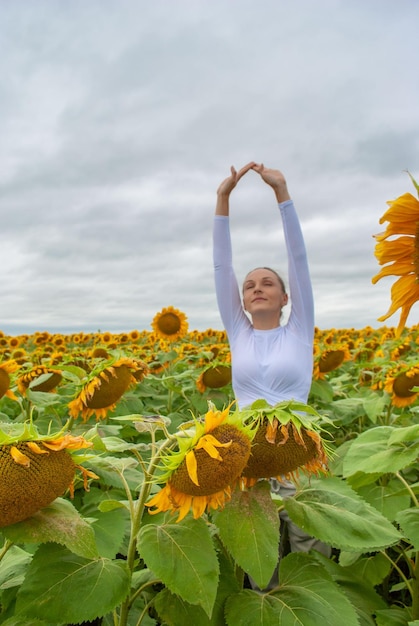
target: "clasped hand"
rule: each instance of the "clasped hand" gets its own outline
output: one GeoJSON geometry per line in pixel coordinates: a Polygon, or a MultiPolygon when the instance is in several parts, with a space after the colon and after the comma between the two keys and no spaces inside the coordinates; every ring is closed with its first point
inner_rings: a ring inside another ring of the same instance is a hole
{"type": "Polygon", "coordinates": [[[250,162],[238,171],[231,165],[231,174],[220,185],[217,191],[218,196],[229,196],[231,192],[236,186],[240,179],[250,170],[257,172],[265,182],[273,188],[278,199],[278,201],[283,201],[289,199],[284,175],[278,170],[267,168],[262,164],[258,164],[254,162],[250,162]]]}

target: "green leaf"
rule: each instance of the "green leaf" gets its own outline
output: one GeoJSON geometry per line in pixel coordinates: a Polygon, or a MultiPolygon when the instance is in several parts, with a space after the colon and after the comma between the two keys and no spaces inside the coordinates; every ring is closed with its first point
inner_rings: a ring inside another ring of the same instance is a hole
{"type": "Polygon", "coordinates": [[[389,575],[391,568],[391,562],[381,553],[380,552],[367,556],[363,556],[357,559],[352,563],[344,567],[345,572],[353,573],[365,583],[374,586],[380,584],[389,575]]]}
{"type": "Polygon", "coordinates": [[[211,616],[216,596],[219,572],[219,566],[213,542],[207,525],[202,518],[196,520],[191,517],[187,517],[180,522],[175,522],[173,518],[160,525],[148,523],[141,527],[138,537],[138,550],[147,565],[162,581],[169,589],[173,593],[190,603],[201,605],[207,615],[211,616]]]}
{"type": "Polygon", "coordinates": [[[122,474],[132,490],[138,489],[139,484],[143,482],[144,477],[138,468],[138,464],[134,458],[124,457],[125,458],[109,457],[94,457],[89,460],[89,468],[100,476],[100,480],[106,484],[115,487],[121,488],[122,484],[120,474],[122,474]]]}
{"type": "Polygon", "coordinates": [[[160,592],[156,597],[154,605],[162,621],[170,626],[177,626],[180,624],[195,624],[198,626],[225,626],[224,611],[225,602],[228,596],[240,590],[238,582],[235,575],[234,564],[223,552],[219,553],[220,569],[220,579],[213,611],[210,619],[200,606],[194,606],[186,602],[166,589],[160,592]]]}
{"type": "Polygon", "coordinates": [[[40,510],[31,517],[23,521],[4,528],[3,533],[8,539],[16,543],[43,543],[52,542],[65,545],[70,551],[87,558],[95,558],[98,554],[94,532],[90,525],[83,519],[73,505],[67,500],[58,497],[54,502],[40,510]]]}
{"type": "Polygon", "coordinates": [[[364,399],[364,408],[367,415],[371,422],[375,424],[377,422],[377,418],[382,414],[386,406],[387,402],[387,396],[381,396],[376,393],[372,393],[364,399]]]}
{"type": "Polygon", "coordinates": [[[405,429],[388,426],[382,426],[369,429],[358,436],[352,443],[348,450],[343,462],[343,475],[347,477],[357,472],[372,473],[377,472],[382,474],[398,472],[415,462],[419,453],[419,441],[415,444],[409,445],[411,433],[410,428],[405,429]],[[408,439],[402,439],[404,434],[408,439]]]}
{"type": "Polygon", "coordinates": [[[21,618],[17,617],[12,617],[1,623],[4,626],[51,626],[42,620],[28,618],[28,617],[21,618]]]}
{"type": "MultiPolygon", "coordinates": [[[[382,513],[389,521],[393,522],[395,518],[395,513],[409,507],[410,501],[410,497],[406,490],[400,490],[400,483],[394,480],[385,485],[369,485],[356,490],[366,501],[382,513]]],[[[354,486],[351,480],[351,486],[354,486]]]]}
{"type": "Polygon", "coordinates": [[[114,508],[106,513],[98,510],[94,513],[95,520],[91,523],[95,534],[99,553],[102,556],[110,559],[115,558],[120,551],[129,522],[129,512],[124,508],[114,508]]]}
{"type": "Polygon", "coordinates": [[[419,508],[411,508],[399,512],[396,517],[396,521],[399,523],[404,535],[412,544],[415,551],[419,551],[419,508]]]}
{"type": "Polygon", "coordinates": [[[419,424],[415,424],[402,428],[395,428],[389,438],[389,443],[392,445],[399,443],[407,443],[414,442],[419,443],[419,424]]]}
{"type": "Polygon", "coordinates": [[[320,380],[313,380],[310,391],[310,396],[314,396],[313,397],[328,403],[332,402],[334,394],[334,390],[328,381],[318,379],[320,380]]]}
{"type": "Polygon", "coordinates": [[[23,582],[27,567],[32,558],[32,555],[17,546],[12,546],[3,557],[0,562],[0,590],[2,590],[18,586],[23,582]]]}
{"type": "Polygon", "coordinates": [[[315,551],[312,556],[321,564],[344,593],[355,609],[359,617],[361,624],[373,626],[375,623],[373,617],[377,610],[386,609],[387,605],[374,588],[374,584],[381,582],[391,567],[386,558],[380,554],[375,555],[381,560],[377,568],[381,570],[379,576],[368,576],[368,572],[371,572],[377,563],[373,564],[374,556],[367,559],[360,559],[357,563],[350,567],[343,567],[334,561],[315,551]],[[387,565],[384,573],[383,566],[387,560],[387,565]],[[374,578],[377,582],[373,583],[370,578],[374,578]]]}
{"type": "Polygon", "coordinates": [[[39,547],[28,569],[24,582],[17,595],[16,616],[27,615],[55,623],[79,623],[85,621],[90,621],[111,611],[124,600],[130,590],[130,580],[125,561],[112,561],[101,558],[89,560],[77,555],[56,544],[46,544],[39,547]]]}
{"type": "Polygon", "coordinates": [[[220,539],[240,567],[252,577],[260,588],[265,587],[271,578],[278,561],[279,531],[279,520],[277,508],[272,500],[269,483],[265,481],[261,481],[248,491],[235,491],[230,502],[226,505],[224,509],[213,514],[213,519],[219,530],[220,539]]]}
{"type": "Polygon", "coordinates": [[[334,626],[344,624],[348,626],[359,626],[359,622],[354,608],[343,593],[322,566],[306,553],[292,553],[282,560],[280,567],[280,585],[276,591],[264,594],[246,590],[228,598],[226,604],[226,619],[228,626],[256,626],[334,626]]]}
{"type": "Polygon", "coordinates": [[[374,508],[365,501],[343,481],[336,478],[326,478],[321,480],[312,480],[311,487],[307,487],[300,491],[293,497],[284,500],[284,505],[292,521],[307,533],[329,545],[343,550],[364,552],[378,550],[397,543],[402,537],[393,525],[374,508]]]}
{"type": "Polygon", "coordinates": [[[409,623],[410,613],[409,609],[405,608],[397,609],[399,608],[390,608],[392,609],[381,610],[377,611],[376,618],[376,622],[377,626],[408,626],[409,623]]]}

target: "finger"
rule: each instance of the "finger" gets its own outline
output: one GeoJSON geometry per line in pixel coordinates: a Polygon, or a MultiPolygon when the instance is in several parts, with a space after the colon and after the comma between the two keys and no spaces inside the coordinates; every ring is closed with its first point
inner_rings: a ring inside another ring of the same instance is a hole
{"type": "Polygon", "coordinates": [[[238,179],[239,179],[246,173],[255,166],[255,162],[250,162],[239,170],[238,175],[238,179]]]}

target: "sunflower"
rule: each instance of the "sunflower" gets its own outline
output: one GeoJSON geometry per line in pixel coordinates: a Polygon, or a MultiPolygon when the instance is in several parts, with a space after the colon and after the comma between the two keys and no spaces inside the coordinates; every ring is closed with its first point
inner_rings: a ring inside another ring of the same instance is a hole
{"type": "Polygon", "coordinates": [[[324,379],[326,374],[336,369],[341,366],[343,362],[351,359],[351,355],[347,347],[345,345],[336,347],[333,349],[329,349],[322,351],[320,350],[314,362],[313,377],[316,379],[324,379]]]}
{"type": "Polygon", "coordinates": [[[77,418],[81,412],[84,421],[86,421],[94,414],[97,420],[106,418],[108,411],[113,410],[120,399],[130,386],[137,383],[134,373],[141,369],[141,365],[136,360],[126,357],[121,358],[104,364],[93,370],[89,377],[88,382],[84,384],[77,397],[68,404],[70,416],[77,418]]]}
{"type": "Polygon", "coordinates": [[[17,386],[21,394],[24,395],[29,387],[30,387],[32,391],[53,392],[62,379],[62,374],[59,370],[53,369],[44,365],[38,365],[20,376],[17,380],[17,386]],[[42,377],[39,383],[34,384],[34,381],[42,377]]]}
{"type": "Polygon", "coordinates": [[[92,358],[97,359],[103,359],[107,360],[110,356],[108,352],[105,348],[98,346],[93,349],[91,354],[92,358]]]}
{"type": "Polygon", "coordinates": [[[155,510],[150,510],[151,514],[169,510],[178,514],[177,522],[184,518],[191,508],[195,519],[199,518],[204,512],[224,506],[225,502],[230,499],[232,490],[239,478],[249,458],[251,447],[252,430],[243,426],[239,412],[229,413],[230,406],[221,412],[217,410],[210,404],[209,410],[206,414],[204,423],[196,421],[194,431],[191,436],[181,433],[177,438],[179,451],[170,453],[161,460],[165,470],[158,482],[166,482],[165,486],[146,504],[155,510]]]}
{"type": "Polygon", "coordinates": [[[11,384],[10,374],[15,372],[19,367],[18,363],[14,360],[10,360],[0,363],[0,397],[1,399],[4,395],[10,399],[17,400],[16,396],[10,389],[10,382],[11,384]]]}
{"type": "MultiPolygon", "coordinates": [[[[384,232],[374,236],[377,241],[375,248],[375,255],[379,263],[384,266],[379,273],[371,279],[374,284],[383,277],[392,275],[399,277],[391,288],[391,304],[387,313],[379,318],[379,321],[384,321],[401,308],[400,318],[395,334],[399,337],[405,325],[411,308],[415,302],[419,301],[419,201],[411,193],[407,193],[388,203],[389,208],[380,219],[380,223],[389,222],[384,232]],[[390,237],[399,236],[395,239],[390,237]]],[[[409,174],[414,185],[419,193],[419,187],[414,178],[409,174]]]]}
{"type": "Polygon", "coordinates": [[[230,365],[217,364],[219,365],[212,365],[204,370],[200,375],[196,382],[196,386],[201,393],[205,392],[207,388],[214,389],[219,389],[229,384],[232,380],[231,367],[230,365]]]}
{"type": "Polygon", "coordinates": [[[23,424],[18,433],[14,424],[7,433],[8,425],[3,425],[4,429],[0,431],[0,527],[8,526],[26,519],[64,494],[68,488],[71,492],[76,469],[82,470],[87,488],[87,477],[98,478],[95,474],[76,464],[70,452],[89,447],[93,444],[82,437],[59,433],[53,436],[40,436],[33,425],[23,424]]]}
{"type": "Polygon", "coordinates": [[[274,406],[270,406],[265,400],[258,400],[247,409],[242,412],[245,423],[250,423],[255,432],[250,458],[242,474],[243,482],[246,486],[251,486],[262,478],[277,478],[281,480],[283,476],[290,476],[300,469],[309,473],[327,472],[327,458],[325,446],[320,434],[321,429],[317,421],[320,417],[315,410],[305,404],[293,401],[283,401],[274,406]]]}
{"type": "Polygon", "coordinates": [[[163,309],[154,316],[151,324],[154,331],[160,339],[165,339],[169,341],[175,341],[186,335],[188,328],[187,318],[184,313],[170,306],[163,309]]]}
{"type": "Polygon", "coordinates": [[[399,365],[387,372],[384,384],[384,390],[391,395],[391,402],[394,406],[401,407],[409,406],[415,402],[419,394],[412,389],[415,387],[419,387],[419,365],[407,366],[409,365],[399,365]]]}

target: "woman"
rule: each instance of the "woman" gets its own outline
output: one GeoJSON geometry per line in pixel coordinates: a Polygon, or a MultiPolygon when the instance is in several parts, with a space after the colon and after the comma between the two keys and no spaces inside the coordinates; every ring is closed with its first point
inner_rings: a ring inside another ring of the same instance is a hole
{"type": "MultiPolygon", "coordinates": [[[[261,164],[250,162],[238,172],[232,166],[230,176],[223,181],[217,191],[217,201],[214,222],[214,265],[216,292],[219,310],[229,341],[232,358],[232,381],[235,397],[240,409],[248,406],[257,399],[264,399],[271,405],[290,399],[306,403],[311,386],[313,365],[314,316],[313,296],[304,240],[295,207],[289,195],[285,178],[280,171],[266,168],[261,164]],[[248,273],[244,281],[242,294],[243,304],[232,264],[232,253],[229,226],[229,202],[230,194],[238,182],[249,170],[253,170],[273,189],[281,214],[288,259],[288,280],[292,307],[287,323],[281,326],[282,309],[289,303],[283,280],[270,268],[257,268],[248,273]]],[[[290,521],[285,511],[281,511],[281,517],[287,524],[291,551],[307,551],[313,547],[327,555],[331,552],[327,546],[308,536],[290,521]]],[[[271,479],[272,489],[286,498],[296,492],[293,484],[286,480],[283,484],[271,479]]]]}

